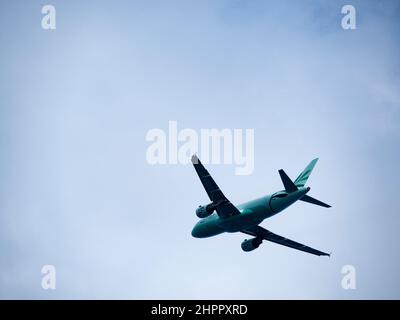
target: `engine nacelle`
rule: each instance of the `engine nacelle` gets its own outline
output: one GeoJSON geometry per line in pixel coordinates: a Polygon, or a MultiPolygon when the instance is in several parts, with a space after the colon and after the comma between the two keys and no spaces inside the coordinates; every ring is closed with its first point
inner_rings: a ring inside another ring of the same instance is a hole
{"type": "Polygon", "coordinates": [[[213,213],[215,209],[215,205],[212,203],[209,204],[205,206],[200,206],[196,209],[196,213],[197,217],[201,218],[205,218],[213,213]]]}
{"type": "Polygon", "coordinates": [[[247,239],[242,242],[241,247],[243,251],[248,252],[253,250],[259,247],[262,242],[262,239],[258,238],[254,238],[252,239],[247,239]]]}

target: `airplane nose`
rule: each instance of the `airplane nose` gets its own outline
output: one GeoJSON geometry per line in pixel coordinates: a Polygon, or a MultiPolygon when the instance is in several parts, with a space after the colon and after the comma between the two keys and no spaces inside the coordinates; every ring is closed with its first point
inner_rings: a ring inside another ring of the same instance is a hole
{"type": "Polygon", "coordinates": [[[307,189],[307,192],[312,188],[308,187],[307,187],[306,191],[307,189]]]}

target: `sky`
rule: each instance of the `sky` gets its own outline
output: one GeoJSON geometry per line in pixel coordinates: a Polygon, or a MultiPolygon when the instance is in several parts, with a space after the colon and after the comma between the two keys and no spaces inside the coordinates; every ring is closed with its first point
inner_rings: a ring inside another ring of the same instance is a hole
{"type": "Polygon", "coordinates": [[[241,0],[193,1],[10,1],[0,0],[0,298],[5,299],[400,299],[400,252],[399,248],[400,206],[398,202],[400,117],[400,3],[396,1],[245,1],[241,0]],[[174,164],[150,165],[146,158],[146,134],[156,127],[168,133],[168,121],[176,121],[179,129],[254,129],[254,171],[248,175],[235,175],[235,164],[209,164],[207,168],[231,202],[237,204],[283,189],[277,170],[283,168],[292,179],[316,156],[319,160],[309,180],[310,195],[332,205],[330,210],[300,202],[264,222],[262,226],[278,234],[332,254],[330,258],[315,256],[265,241],[257,250],[245,254],[240,247],[244,234],[225,234],[205,239],[191,238],[191,231],[197,220],[195,209],[210,202],[191,165],[174,164]],[[56,30],[43,30],[41,9],[47,3],[56,8],[56,30]],[[347,3],[356,8],[356,30],[343,30],[341,9],[347,3]],[[56,290],[43,290],[41,268],[50,264],[56,269],[56,290]],[[342,288],[343,266],[354,266],[356,289],[342,288]]]}

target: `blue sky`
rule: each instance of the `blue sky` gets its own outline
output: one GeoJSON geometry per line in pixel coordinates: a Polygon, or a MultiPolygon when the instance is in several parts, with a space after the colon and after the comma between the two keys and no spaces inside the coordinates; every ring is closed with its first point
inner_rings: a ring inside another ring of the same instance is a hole
{"type": "Polygon", "coordinates": [[[399,177],[400,53],[399,3],[395,1],[220,1],[51,1],[57,11],[57,30],[47,31],[41,28],[43,1],[2,1],[0,5],[0,143],[2,152],[0,171],[0,298],[120,298],[127,299],[164,298],[323,299],[400,298],[399,205],[396,201],[399,177]],[[293,178],[315,157],[321,158],[309,180],[311,195],[334,206],[329,210],[299,202],[262,224],[271,231],[333,254],[331,258],[316,257],[270,243],[249,254],[240,251],[243,234],[229,234],[202,240],[192,238],[190,232],[197,219],[193,210],[208,200],[191,166],[175,165],[150,166],[146,161],[146,133],[153,128],[167,129],[169,120],[177,120],[179,128],[252,128],[255,133],[255,170],[251,176],[234,176],[234,165],[208,165],[209,170],[232,203],[239,203],[282,189],[277,169],[283,168],[293,178]],[[57,272],[57,290],[41,289],[41,267],[47,264],[55,265],[57,272]],[[341,9],[344,4],[354,4],[357,14],[357,30],[341,29],[341,9]],[[356,267],[357,290],[343,290],[341,269],[345,264],[356,267]]]}

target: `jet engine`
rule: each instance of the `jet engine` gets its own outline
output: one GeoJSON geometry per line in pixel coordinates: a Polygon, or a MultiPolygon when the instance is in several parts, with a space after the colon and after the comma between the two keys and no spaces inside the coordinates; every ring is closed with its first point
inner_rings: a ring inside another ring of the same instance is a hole
{"type": "Polygon", "coordinates": [[[259,247],[262,242],[262,239],[260,238],[254,238],[252,239],[247,239],[242,242],[241,247],[243,251],[248,252],[253,250],[259,247]]]}
{"type": "Polygon", "coordinates": [[[196,213],[197,217],[202,218],[204,218],[210,215],[214,212],[216,207],[214,203],[211,203],[205,206],[200,206],[196,209],[196,213]]]}

